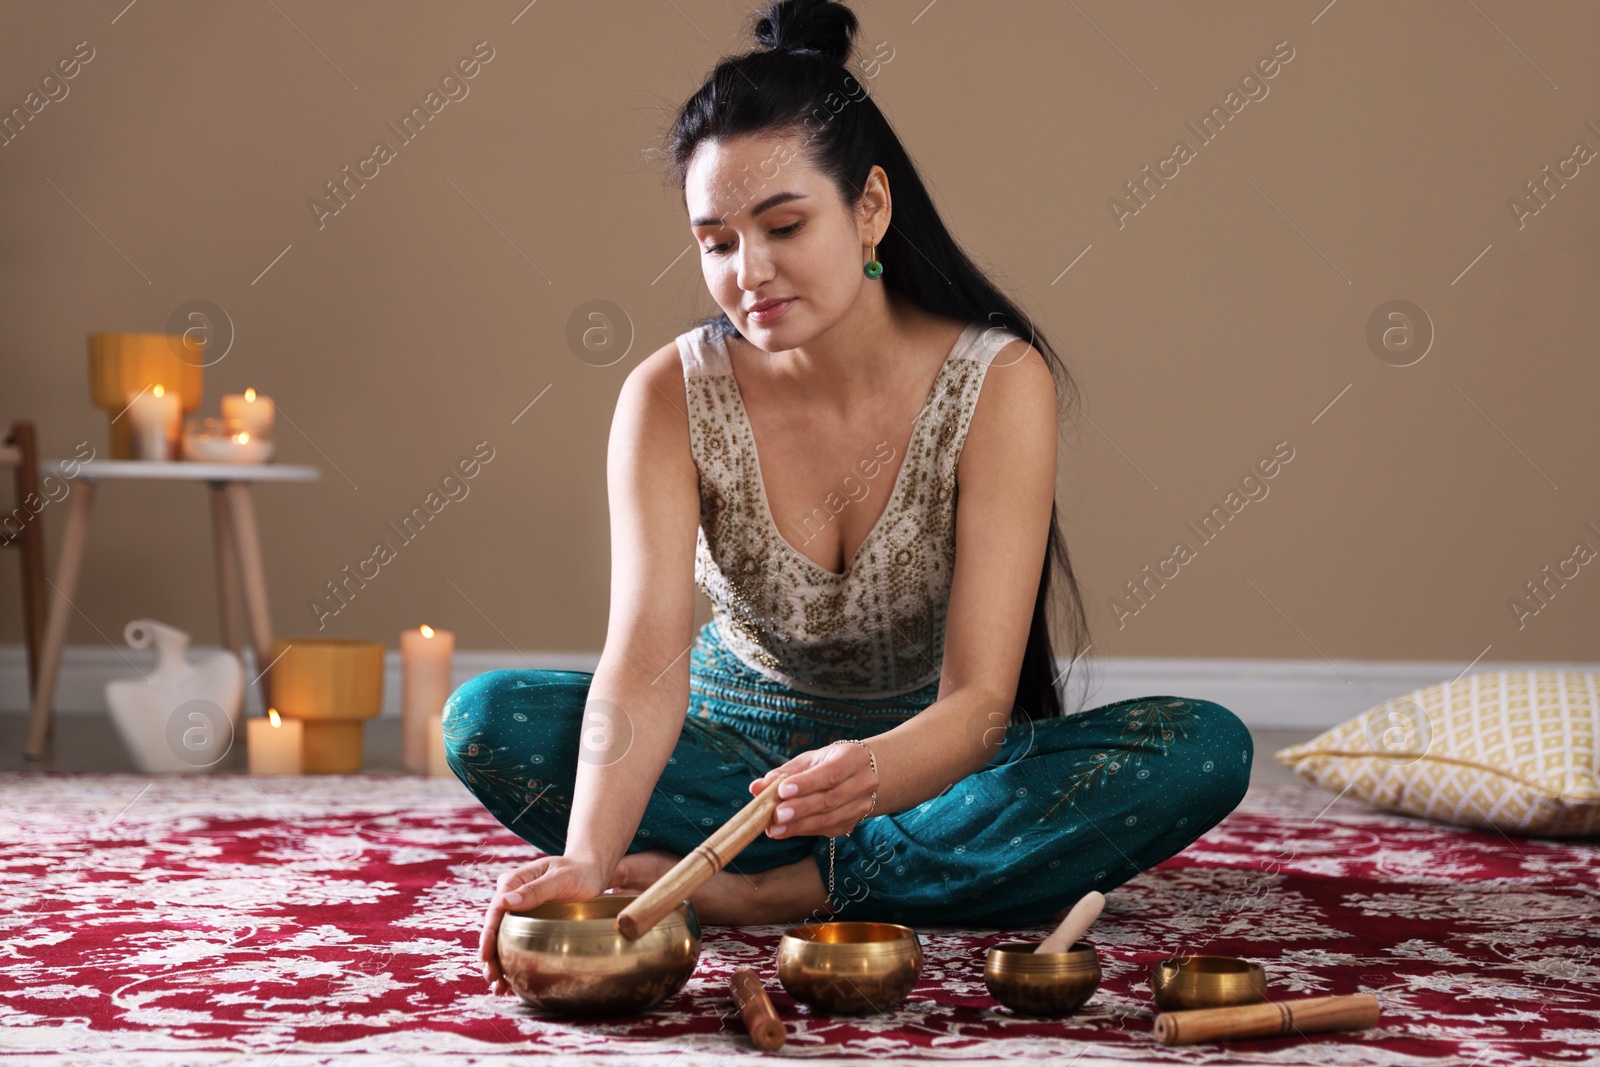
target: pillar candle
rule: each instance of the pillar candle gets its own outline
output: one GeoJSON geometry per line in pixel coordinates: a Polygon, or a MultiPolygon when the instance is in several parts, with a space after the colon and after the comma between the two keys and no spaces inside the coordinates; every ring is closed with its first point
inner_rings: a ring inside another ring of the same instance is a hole
{"type": "Polygon", "coordinates": [[[303,741],[303,727],[301,722],[281,717],[275,709],[269,709],[268,717],[249,719],[248,724],[248,768],[250,774],[284,774],[297,775],[303,773],[302,753],[303,741]]]}
{"type": "Polygon", "coordinates": [[[136,458],[148,460],[170,460],[173,455],[173,447],[178,439],[181,416],[181,397],[158,384],[137,394],[130,396],[126,416],[130,421],[130,438],[136,458]]]}
{"type": "Polygon", "coordinates": [[[432,776],[453,777],[453,772],[446,761],[442,725],[442,715],[436,713],[430,717],[428,727],[428,774],[432,776]]]}
{"type": "Polygon", "coordinates": [[[275,417],[275,405],[271,398],[257,393],[253,387],[246,389],[245,393],[225,395],[222,399],[222,418],[239,420],[244,431],[248,432],[252,440],[269,440],[273,437],[275,417]]]}
{"type": "Polygon", "coordinates": [[[451,682],[454,633],[425,626],[404,631],[401,635],[402,705],[402,763],[406,772],[428,774],[428,734],[430,717],[439,716],[453,689],[451,682]]]}

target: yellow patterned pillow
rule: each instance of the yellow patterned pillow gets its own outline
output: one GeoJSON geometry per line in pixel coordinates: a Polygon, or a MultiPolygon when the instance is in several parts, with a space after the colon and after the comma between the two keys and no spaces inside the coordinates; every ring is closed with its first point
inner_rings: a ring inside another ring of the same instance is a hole
{"type": "Polygon", "coordinates": [[[1600,765],[1595,744],[1600,731],[1600,673],[1513,670],[1481,673],[1417,690],[1379,705],[1305,743],[1275,752],[1274,758],[1318,786],[1363,800],[1376,806],[1455,824],[1537,836],[1578,836],[1600,829],[1600,765]]]}

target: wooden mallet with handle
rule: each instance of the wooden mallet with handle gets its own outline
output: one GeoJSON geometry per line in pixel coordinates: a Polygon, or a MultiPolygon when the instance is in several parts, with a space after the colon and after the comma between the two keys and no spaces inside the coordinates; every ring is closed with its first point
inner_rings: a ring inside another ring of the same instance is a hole
{"type": "Polygon", "coordinates": [[[651,929],[666,915],[678,907],[770,826],[773,813],[779,801],[778,789],[789,775],[781,774],[721,827],[714,832],[619,913],[615,921],[617,929],[629,940],[636,940],[651,929]]]}
{"type": "Polygon", "coordinates": [[[1163,1045],[1179,1045],[1318,1032],[1367,1029],[1379,1025],[1380,1003],[1371,993],[1265,1002],[1217,1008],[1167,1012],[1157,1016],[1152,1030],[1156,1040],[1163,1045]]]}

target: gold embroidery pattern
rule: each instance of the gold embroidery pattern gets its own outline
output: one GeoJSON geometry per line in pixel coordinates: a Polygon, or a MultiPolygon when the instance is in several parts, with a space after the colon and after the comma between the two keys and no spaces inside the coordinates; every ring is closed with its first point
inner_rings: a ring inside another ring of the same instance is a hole
{"type": "Polygon", "coordinates": [[[718,629],[733,655],[770,679],[813,695],[867,698],[898,695],[926,686],[938,678],[955,556],[956,467],[990,359],[1016,335],[974,324],[963,332],[936,377],[928,401],[917,421],[883,514],[843,574],[833,574],[799,553],[777,532],[763,490],[753,435],[724,342],[707,325],[677,337],[684,368],[691,447],[700,479],[700,527],[696,536],[695,581],[711,602],[718,629]]]}
{"type": "Polygon", "coordinates": [[[511,813],[512,822],[534,806],[559,814],[570,815],[570,803],[564,796],[553,790],[554,782],[535,778],[524,778],[527,772],[511,753],[493,751],[486,745],[474,742],[462,749],[462,761],[467,771],[466,780],[470,784],[493,790],[494,795],[527,805],[519,811],[511,813]]]}
{"type": "Polygon", "coordinates": [[[1193,707],[1186,701],[1153,699],[1132,700],[1123,712],[1123,727],[1117,750],[1097,753],[1080,761],[1070,773],[1064,789],[1056,790],[1056,802],[1037,820],[1042,822],[1049,818],[1061,804],[1070,802],[1077,793],[1090,789],[1097,780],[1103,787],[1117,772],[1141,766],[1146,753],[1157,752],[1165,756],[1174,739],[1185,738],[1187,728],[1194,720],[1193,707]]]}

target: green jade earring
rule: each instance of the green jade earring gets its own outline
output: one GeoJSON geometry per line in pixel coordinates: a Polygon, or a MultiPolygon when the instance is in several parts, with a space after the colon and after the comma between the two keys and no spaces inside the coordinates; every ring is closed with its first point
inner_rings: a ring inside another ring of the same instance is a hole
{"type": "Polygon", "coordinates": [[[883,264],[875,259],[875,242],[871,246],[871,251],[868,262],[863,268],[865,276],[870,279],[878,279],[883,273],[883,264]]]}

